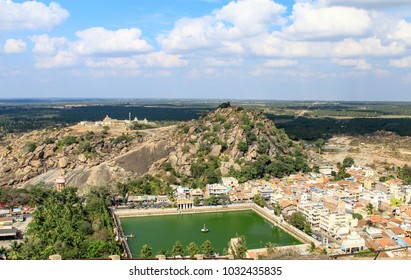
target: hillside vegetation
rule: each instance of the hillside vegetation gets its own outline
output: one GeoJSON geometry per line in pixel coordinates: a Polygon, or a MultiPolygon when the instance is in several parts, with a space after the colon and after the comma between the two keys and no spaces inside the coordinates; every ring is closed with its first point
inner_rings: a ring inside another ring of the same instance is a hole
{"type": "Polygon", "coordinates": [[[266,118],[262,113],[252,110],[246,110],[240,107],[227,107],[214,110],[198,119],[180,125],[174,134],[175,150],[165,159],[157,163],[150,171],[171,180],[195,187],[199,187],[207,183],[216,183],[220,181],[221,176],[234,176],[242,182],[252,179],[261,178],[267,175],[281,177],[297,171],[309,171],[310,169],[306,162],[306,157],[300,146],[290,140],[284,131],[276,128],[273,122],[266,118]]]}

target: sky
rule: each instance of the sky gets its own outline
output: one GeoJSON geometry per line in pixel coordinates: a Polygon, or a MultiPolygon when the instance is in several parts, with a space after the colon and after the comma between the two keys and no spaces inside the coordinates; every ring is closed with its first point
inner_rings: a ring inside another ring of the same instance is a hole
{"type": "Polygon", "coordinates": [[[48,1],[0,0],[0,98],[202,98],[235,99],[314,100],[411,101],[411,0],[236,0],[90,0],[84,1],[64,0],[48,1]]]}

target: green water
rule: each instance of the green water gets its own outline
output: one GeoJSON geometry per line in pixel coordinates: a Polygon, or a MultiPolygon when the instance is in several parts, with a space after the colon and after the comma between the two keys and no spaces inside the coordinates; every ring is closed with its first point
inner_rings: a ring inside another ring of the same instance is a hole
{"type": "Polygon", "coordinates": [[[246,211],[222,212],[194,214],[187,214],[160,216],[121,218],[121,222],[125,233],[128,234],[134,233],[136,237],[128,239],[129,246],[134,257],[139,257],[141,248],[145,244],[149,244],[153,249],[154,256],[161,249],[165,249],[170,252],[176,240],[180,240],[183,244],[184,248],[191,242],[195,242],[200,246],[206,239],[212,242],[215,252],[222,254],[228,243],[231,238],[242,235],[246,236],[248,250],[249,249],[263,248],[267,242],[271,242],[276,245],[290,245],[301,244],[301,242],[284,231],[269,222],[253,211],[248,210],[246,211]],[[204,227],[204,223],[210,232],[204,233],[199,231],[204,227]]]}

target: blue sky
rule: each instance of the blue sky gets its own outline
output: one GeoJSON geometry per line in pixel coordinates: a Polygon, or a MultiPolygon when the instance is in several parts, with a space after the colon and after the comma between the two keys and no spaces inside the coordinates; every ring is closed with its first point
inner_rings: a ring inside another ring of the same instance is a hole
{"type": "Polygon", "coordinates": [[[206,98],[239,99],[368,100],[411,101],[411,0],[299,0],[295,1],[249,0],[228,1],[224,0],[93,0],[82,1],[64,0],[48,1],[0,0],[0,98],[89,97],[120,98],[206,98]]]}

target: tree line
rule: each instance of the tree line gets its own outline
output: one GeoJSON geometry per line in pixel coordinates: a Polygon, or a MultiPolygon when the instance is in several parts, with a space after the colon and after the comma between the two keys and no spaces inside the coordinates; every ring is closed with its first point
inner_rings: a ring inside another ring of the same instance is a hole
{"type": "Polygon", "coordinates": [[[47,259],[51,255],[57,254],[61,255],[63,259],[103,259],[114,254],[121,255],[121,247],[119,243],[115,241],[115,236],[111,216],[108,207],[109,203],[109,196],[107,192],[101,189],[97,191],[97,188],[84,197],[79,197],[75,188],[67,188],[60,192],[52,190],[41,193],[41,199],[37,200],[36,205],[36,209],[33,214],[33,218],[28,227],[26,236],[22,243],[15,243],[6,253],[7,259],[15,259],[34,260],[47,259]]]}

